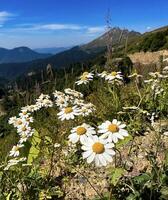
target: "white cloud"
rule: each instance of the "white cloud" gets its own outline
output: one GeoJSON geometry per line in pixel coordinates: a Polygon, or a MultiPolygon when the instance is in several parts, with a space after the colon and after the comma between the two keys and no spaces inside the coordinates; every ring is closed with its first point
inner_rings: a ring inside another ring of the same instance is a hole
{"type": "Polygon", "coordinates": [[[54,30],[80,30],[84,28],[84,27],[78,25],[72,24],[46,24],[44,25],[38,25],[33,28],[38,29],[54,30]]]}
{"type": "Polygon", "coordinates": [[[68,30],[79,31],[83,31],[88,34],[94,34],[101,33],[105,32],[105,26],[92,26],[94,27],[89,26],[74,24],[67,24],[53,23],[51,24],[20,24],[12,28],[11,30],[16,31],[43,31],[41,30],[47,31],[68,30]]]}
{"type": "Polygon", "coordinates": [[[10,20],[13,15],[13,14],[6,11],[0,11],[0,24],[1,28],[2,26],[6,21],[10,20]]]}
{"type": "Polygon", "coordinates": [[[89,27],[87,30],[88,33],[90,34],[94,34],[101,33],[105,32],[105,26],[96,26],[94,27],[89,27]]]}
{"type": "Polygon", "coordinates": [[[152,28],[149,26],[145,28],[148,30],[150,30],[152,28]]]}

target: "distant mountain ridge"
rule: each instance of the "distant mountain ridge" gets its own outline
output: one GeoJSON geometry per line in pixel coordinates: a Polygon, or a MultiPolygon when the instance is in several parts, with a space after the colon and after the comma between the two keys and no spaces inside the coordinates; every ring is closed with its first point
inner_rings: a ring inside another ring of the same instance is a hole
{"type": "Polygon", "coordinates": [[[52,55],[57,54],[59,53],[67,50],[73,47],[51,47],[49,48],[37,48],[33,50],[39,53],[43,53],[48,54],[49,53],[50,54],[54,54],[52,55]]]}
{"type": "MultiPolygon", "coordinates": [[[[110,44],[116,50],[120,52],[118,53],[123,53],[126,44],[128,44],[127,52],[129,53],[131,52],[133,47],[137,47],[137,45],[141,44],[141,40],[147,36],[152,36],[154,31],[149,32],[142,34],[135,31],[130,31],[126,29],[121,29],[117,27],[115,27],[101,36],[85,45],[77,46],[57,54],[47,58],[35,60],[31,62],[22,63],[14,64],[1,64],[0,67],[0,77],[4,77],[9,79],[13,79],[21,75],[26,74],[29,72],[43,69],[44,68],[49,64],[50,64],[55,68],[59,69],[60,68],[64,68],[68,67],[72,64],[79,62],[84,62],[97,57],[99,55],[104,55],[105,52],[107,48],[107,44],[110,44]]],[[[164,29],[160,28],[160,32],[163,32],[164,29]]],[[[135,48],[136,52],[138,48],[135,48]]],[[[153,37],[150,38],[153,39],[153,37]]]]}
{"type": "Polygon", "coordinates": [[[18,48],[10,49],[0,48],[0,63],[19,63],[26,62],[34,60],[44,58],[46,58],[52,55],[50,54],[46,54],[38,53],[27,47],[16,47],[18,48]]]}

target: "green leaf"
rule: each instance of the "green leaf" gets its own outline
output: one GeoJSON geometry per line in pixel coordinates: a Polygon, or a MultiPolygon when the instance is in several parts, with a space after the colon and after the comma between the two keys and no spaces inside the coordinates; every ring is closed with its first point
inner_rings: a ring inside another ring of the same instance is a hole
{"type": "Polygon", "coordinates": [[[127,198],[126,196],[126,200],[135,200],[139,199],[139,194],[140,196],[139,192],[136,191],[134,194],[130,194],[127,198]]]}
{"type": "Polygon", "coordinates": [[[115,186],[116,186],[119,180],[123,175],[125,170],[122,168],[113,168],[111,174],[111,184],[115,186]]]}
{"type": "Polygon", "coordinates": [[[168,167],[168,149],[165,153],[165,167],[168,167]]]}
{"type": "Polygon", "coordinates": [[[52,144],[52,138],[48,136],[45,136],[45,143],[48,144],[52,144]]]}
{"type": "Polygon", "coordinates": [[[6,200],[10,200],[10,195],[11,197],[12,192],[11,192],[7,195],[6,200]]]}
{"type": "Polygon", "coordinates": [[[125,145],[133,139],[134,138],[130,135],[124,138],[124,139],[119,141],[116,145],[116,148],[120,148],[125,145]]]}
{"type": "Polygon", "coordinates": [[[40,149],[40,145],[41,141],[39,134],[37,131],[35,131],[32,138],[31,143],[31,147],[29,151],[27,162],[27,164],[33,164],[31,163],[35,160],[33,159],[36,159],[39,154],[40,150],[38,149],[40,149]]]}
{"type": "Polygon", "coordinates": [[[164,186],[162,187],[160,193],[161,191],[161,199],[167,200],[168,198],[168,187],[166,186],[164,186]]]}
{"type": "Polygon", "coordinates": [[[142,174],[138,176],[134,177],[134,181],[138,186],[142,186],[143,187],[146,182],[150,180],[151,177],[147,174],[145,173],[143,174],[142,174]]]}

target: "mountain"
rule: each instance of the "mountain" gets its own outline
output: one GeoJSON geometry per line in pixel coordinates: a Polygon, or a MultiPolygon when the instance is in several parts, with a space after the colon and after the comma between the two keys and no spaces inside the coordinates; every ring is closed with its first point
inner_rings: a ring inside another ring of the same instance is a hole
{"type": "Polygon", "coordinates": [[[137,32],[133,31],[128,31],[127,29],[113,28],[108,32],[104,34],[100,37],[94,40],[87,44],[81,46],[77,46],[52,56],[44,59],[40,59],[32,61],[32,62],[8,64],[1,64],[0,67],[0,77],[5,77],[11,79],[12,79],[25,73],[27,73],[31,71],[41,69],[47,66],[47,64],[50,64],[57,69],[69,67],[70,65],[74,63],[87,61],[94,58],[100,54],[104,53],[105,52],[107,47],[107,43],[111,43],[113,45],[118,46],[116,45],[124,46],[127,37],[130,41],[140,36],[141,34],[137,32]]]}
{"type": "Polygon", "coordinates": [[[41,53],[54,54],[52,55],[57,54],[61,52],[65,51],[71,48],[72,47],[53,47],[49,48],[37,48],[33,50],[39,53],[41,53]]]}
{"type": "Polygon", "coordinates": [[[108,44],[110,44],[114,46],[118,45],[122,45],[125,44],[127,38],[128,38],[128,42],[132,41],[132,40],[137,38],[142,35],[138,32],[132,31],[127,30],[129,29],[121,29],[117,27],[116,27],[114,28],[113,28],[101,36],[96,39],[85,45],[81,46],[81,50],[82,49],[88,52],[98,52],[105,49],[106,48],[108,44]]]}
{"type": "Polygon", "coordinates": [[[128,44],[128,51],[129,53],[142,52],[140,51],[147,52],[147,51],[152,52],[167,49],[168,49],[168,26],[167,26],[154,30],[150,31],[152,32],[147,32],[141,35],[140,37],[128,44]]]}
{"type": "Polygon", "coordinates": [[[50,54],[46,54],[38,53],[34,51],[27,47],[16,47],[18,48],[10,49],[0,48],[0,63],[19,63],[26,62],[42,58],[46,58],[52,55],[50,54]]]}

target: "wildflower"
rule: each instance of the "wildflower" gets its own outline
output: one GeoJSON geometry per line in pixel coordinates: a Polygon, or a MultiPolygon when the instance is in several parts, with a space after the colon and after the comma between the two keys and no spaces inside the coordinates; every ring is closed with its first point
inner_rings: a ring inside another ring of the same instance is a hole
{"type": "Polygon", "coordinates": [[[24,122],[28,124],[33,122],[34,121],[33,117],[26,117],[24,120],[26,121],[24,122]]]}
{"type": "Polygon", "coordinates": [[[18,118],[14,121],[13,125],[16,129],[17,128],[20,126],[24,125],[25,123],[25,122],[22,118],[18,118]]]}
{"type": "Polygon", "coordinates": [[[41,94],[37,100],[36,98],[36,106],[40,107],[38,108],[47,107],[45,108],[49,107],[52,107],[53,105],[52,101],[50,99],[49,95],[47,95],[41,94]]]}
{"type": "Polygon", "coordinates": [[[74,96],[76,98],[83,98],[83,94],[75,90],[69,89],[71,88],[67,88],[64,90],[66,94],[74,96]]]}
{"type": "Polygon", "coordinates": [[[163,73],[164,75],[168,74],[168,66],[165,66],[163,69],[163,73]]]}
{"type": "Polygon", "coordinates": [[[71,103],[74,105],[77,105],[82,107],[84,104],[85,104],[83,99],[79,99],[78,98],[74,99],[75,100],[71,103]]]}
{"type": "Polygon", "coordinates": [[[75,106],[71,107],[66,107],[64,108],[57,114],[59,119],[61,119],[61,121],[62,121],[66,119],[67,120],[76,118],[74,117],[77,116],[81,113],[79,113],[79,109],[75,106]]]}
{"type": "Polygon", "coordinates": [[[59,148],[61,145],[59,143],[55,143],[54,146],[54,148],[59,148]]]}
{"type": "Polygon", "coordinates": [[[114,71],[112,72],[105,77],[105,80],[112,81],[116,79],[121,80],[123,80],[123,78],[121,74],[121,72],[116,72],[114,71]]]}
{"type": "Polygon", "coordinates": [[[51,97],[49,95],[41,94],[38,99],[41,100],[45,99],[49,99],[51,97]]]}
{"type": "Polygon", "coordinates": [[[87,163],[90,163],[94,161],[96,166],[105,166],[109,163],[112,162],[112,158],[115,154],[115,151],[113,150],[114,144],[112,143],[108,143],[108,141],[101,138],[97,136],[92,136],[94,137],[88,137],[87,140],[85,140],[82,147],[81,147],[85,152],[83,154],[83,159],[87,159],[87,163]]]}
{"type": "Polygon", "coordinates": [[[132,78],[137,78],[144,77],[142,75],[135,73],[132,74],[127,77],[132,78]]]}
{"type": "Polygon", "coordinates": [[[23,134],[21,133],[29,134],[31,131],[31,126],[30,128],[27,124],[23,124],[23,125],[18,127],[17,132],[23,134]]]}
{"type": "Polygon", "coordinates": [[[36,105],[29,105],[25,107],[22,107],[29,112],[33,112],[39,110],[39,106],[35,104],[36,105]]]}
{"type": "Polygon", "coordinates": [[[80,105],[80,114],[83,116],[88,116],[89,115],[96,110],[94,105],[91,103],[86,103],[88,104],[83,103],[81,104],[80,105]]]}
{"type": "Polygon", "coordinates": [[[87,124],[83,123],[82,125],[75,127],[71,130],[71,135],[70,133],[69,138],[70,142],[75,143],[76,143],[80,140],[81,143],[86,140],[87,140],[87,136],[91,136],[97,133],[96,132],[94,129],[94,128],[87,124]]]}
{"type": "Polygon", "coordinates": [[[12,150],[11,150],[9,155],[11,156],[18,157],[19,155],[19,151],[21,147],[22,149],[23,145],[19,144],[17,145],[12,147],[12,150]]]}
{"type": "Polygon", "coordinates": [[[79,77],[80,80],[74,83],[78,84],[76,85],[86,84],[93,79],[93,73],[85,72],[79,77]]]}
{"type": "Polygon", "coordinates": [[[48,99],[44,99],[42,103],[42,106],[47,108],[48,107],[52,107],[53,105],[52,101],[48,99]]]}
{"type": "Polygon", "coordinates": [[[61,96],[61,97],[64,96],[64,93],[59,91],[55,90],[55,92],[53,92],[54,97],[57,98],[61,96]]]}
{"type": "Polygon", "coordinates": [[[8,122],[10,124],[16,124],[17,118],[16,116],[12,117],[11,117],[8,122]]]}
{"type": "Polygon", "coordinates": [[[18,158],[20,159],[16,158],[12,159],[9,160],[7,166],[3,169],[6,171],[7,169],[8,171],[11,166],[14,166],[21,162],[23,162],[27,159],[24,157],[22,158],[18,158]]]}
{"type": "Polygon", "coordinates": [[[99,136],[104,139],[107,138],[108,141],[111,142],[117,143],[118,141],[118,139],[124,139],[124,137],[128,136],[128,134],[127,130],[123,129],[127,126],[125,124],[121,124],[121,122],[116,120],[115,118],[112,122],[108,121],[106,121],[99,126],[98,129],[99,127],[98,133],[100,133],[103,135],[99,136]]]}
{"type": "Polygon", "coordinates": [[[59,96],[55,101],[57,106],[61,108],[66,107],[67,107],[69,103],[68,104],[68,100],[69,98],[65,96],[59,96]]]}
{"type": "Polygon", "coordinates": [[[168,131],[165,131],[163,134],[163,135],[168,136],[168,131]]]}
{"type": "Polygon", "coordinates": [[[19,116],[22,118],[25,117],[25,118],[30,116],[30,112],[29,114],[26,110],[23,110],[20,114],[19,112],[19,116]]]}
{"type": "Polygon", "coordinates": [[[29,137],[29,135],[25,133],[22,133],[19,141],[19,144],[21,144],[27,141],[29,137]]]}
{"type": "Polygon", "coordinates": [[[98,76],[102,78],[105,78],[107,75],[107,71],[103,71],[102,73],[98,73],[98,76]]]}

